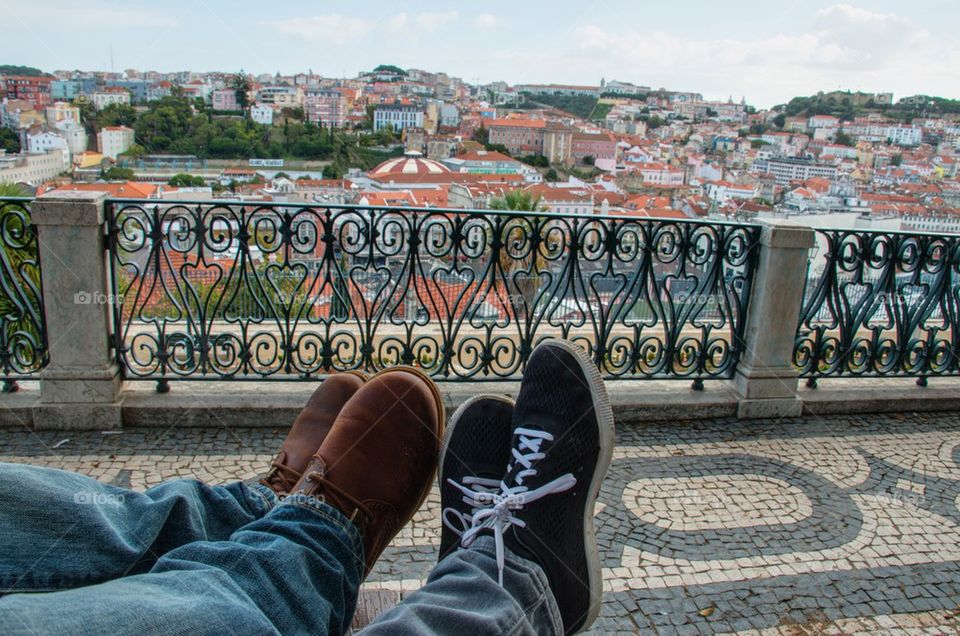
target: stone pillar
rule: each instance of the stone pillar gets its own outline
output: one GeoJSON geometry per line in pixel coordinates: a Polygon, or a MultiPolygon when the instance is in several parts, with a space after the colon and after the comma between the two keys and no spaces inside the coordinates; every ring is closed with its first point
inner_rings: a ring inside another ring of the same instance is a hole
{"type": "Polygon", "coordinates": [[[802,404],[797,395],[798,375],[792,363],[795,335],[801,309],[809,252],[815,241],[814,232],[810,228],[786,221],[763,221],[759,259],[754,279],[744,333],[745,347],[732,382],[733,387],[739,395],[738,418],[745,419],[776,417],[796,417],[802,414],[802,404]]]}
{"type": "Polygon", "coordinates": [[[34,408],[33,419],[35,428],[74,429],[107,429],[121,427],[120,374],[110,350],[110,327],[112,320],[112,289],[108,283],[104,228],[104,203],[107,193],[73,191],[53,193],[37,198],[31,209],[33,223],[37,226],[43,282],[43,290],[50,364],[40,373],[40,399],[34,408]]]}

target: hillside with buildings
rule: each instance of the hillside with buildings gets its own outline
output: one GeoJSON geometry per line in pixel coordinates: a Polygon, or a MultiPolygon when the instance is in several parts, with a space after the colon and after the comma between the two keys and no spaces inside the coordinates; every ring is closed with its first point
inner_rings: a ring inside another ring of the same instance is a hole
{"type": "Polygon", "coordinates": [[[767,110],[757,110],[744,99],[710,100],[698,93],[603,79],[596,85],[470,83],[443,73],[384,64],[352,78],[234,73],[53,71],[6,65],[0,78],[0,121],[3,127],[0,179],[36,192],[100,182],[113,191],[126,181],[149,185],[150,197],[239,198],[246,200],[360,203],[408,206],[482,208],[510,189],[528,189],[551,211],[606,215],[735,218],[788,217],[802,222],[946,231],[960,228],[960,186],[957,179],[957,156],[960,151],[960,108],[954,99],[838,90],[795,99],[767,110]]]}

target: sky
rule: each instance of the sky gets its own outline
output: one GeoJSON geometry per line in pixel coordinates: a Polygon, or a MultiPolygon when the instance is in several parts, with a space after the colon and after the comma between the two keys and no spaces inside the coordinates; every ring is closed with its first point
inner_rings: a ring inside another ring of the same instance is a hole
{"type": "Polygon", "coordinates": [[[846,89],[894,93],[897,98],[918,93],[960,98],[960,2],[956,0],[866,0],[847,2],[812,0],[689,0],[685,2],[597,0],[534,2],[490,0],[480,3],[378,1],[342,2],[287,0],[273,3],[217,0],[83,0],[0,0],[5,35],[0,41],[0,63],[35,66],[48,71],[59,69],[108,70],[114,69],[218,71],[286,74],[310,70],[326,76],[350,77],[381,64],[445,72],[471,82],[598,84],[603,77],[653,87],[700,92],[709,98],[745,97],[753,106],[766,107],[821,90],[846,89]]]}

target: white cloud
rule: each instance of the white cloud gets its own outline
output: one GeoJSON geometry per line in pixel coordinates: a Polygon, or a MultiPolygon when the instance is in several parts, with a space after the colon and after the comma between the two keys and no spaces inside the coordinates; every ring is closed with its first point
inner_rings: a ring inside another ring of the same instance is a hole
{"type": "Polygon", "coordinates": [[[615,74],[617,78],[679,89],[690,89],[724,95],[735,87],[748,92],[748,97],[766,105],[807,91],[843,88],[870,90],[889,90],[891,78],[910,80],[919,90],[925,79],[930,83],[941,81],[943,62],[958,55],[958,45],[933,40],[927,31],[905,17],[873,12],[847,4],[839,4],[819,11],[809,23],[787,33],[774,33],[758,37],[690,39],[680,34],[631,29],[606,29],[596,24],[587,24],[577,29],[577,45],[566,63],[594,69],[596,74],[615,74]]]}
{"type": "Polygon", "coordinates": [[[473,21],[475,28],[484,29],[494,28],[500,25],[502,21],[500,17],[496,15],[488,13],[483,13],[476,16],[473,21]]]}
{"type": "Polygon", "coordinates": [[[340,43],[346,42],[366,35],[373,31],[376,25],[374,21],[334,14],[328,14],[309,17],[301,17],[267,23],[282,33],[296,36],[306,40],[318,40],[322,39],[340,43]]]}
{"type": "Polygon", "coordinates": [[[408,28],[409,18],[407,13],[403,12],[389,18],[386,23],[387,31],[400,32],[408,28]]]}
{"type": "Polygon", "coordinates": [[[445,12],[422,12],[416,16],[416,21],[419,26],[427,31],[432,32],[459,19],[459,13],[454,10],[445,12]]]}

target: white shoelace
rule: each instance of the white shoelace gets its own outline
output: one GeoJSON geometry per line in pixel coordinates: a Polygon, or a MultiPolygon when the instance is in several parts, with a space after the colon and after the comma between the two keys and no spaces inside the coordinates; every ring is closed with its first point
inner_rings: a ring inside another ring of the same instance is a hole
{"type": "Polygon", "coordinates": [[[463,493],[462,501],[471,506],[472,515],[467,515],[452,508],[443,509],[442,516],[443,524],[459,535],[462,547],[469,547],[483,530],[492,530],[494,534],[499,581],[502,587],[505,555],[503,534],[510,526],[526,527],[526,523],[513,513],[523,510],[526,505],[548,495],[568,490],[576,484],[576,478],[569,472],[533,490],[523,485],[524,479],[537,475],[538,471],[532,466],[547,455],[539,449],[544,441],[553,441],[553,435],[536,429],[518,428],[514,434],[518,438],[512,451],[512,460],[507,469],[508,474],[516,464],[522,466],[509,485],[504,481],[469,476],[464,477],[462,485],[449,478],[448,482],[463,493]],[[455,527],[453,519],[460,526],[455,527]]]}

